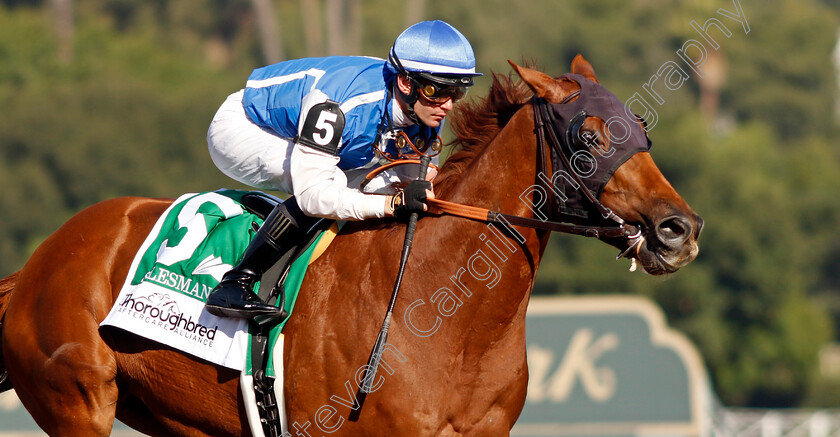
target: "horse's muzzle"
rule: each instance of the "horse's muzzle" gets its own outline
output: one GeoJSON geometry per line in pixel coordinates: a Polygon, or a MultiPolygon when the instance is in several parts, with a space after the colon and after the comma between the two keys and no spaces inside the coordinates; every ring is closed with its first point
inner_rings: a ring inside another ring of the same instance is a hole
{"type": "Polygon", "coordinates": [[[647,273],[654,275],[661,275],[675,272],[695,259],[699,251],[697,241],[703,226],[703,220],[695,214],[689,215],[678,213],[669,215],[657,221],[646,234],[644,243],[637,252],[637,257],[647,273]]]}

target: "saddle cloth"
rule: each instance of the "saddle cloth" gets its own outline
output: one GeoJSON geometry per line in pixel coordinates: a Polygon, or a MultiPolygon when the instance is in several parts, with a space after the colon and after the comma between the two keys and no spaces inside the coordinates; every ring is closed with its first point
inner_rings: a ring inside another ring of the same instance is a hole
{"type": "MultiPolygon", "coordinates": [[[[133,260],[129,272],[112,309],[100,325],[117,327],[219,365],[241,371],[250,372],[250,337],[246,319],[216,317],[203,310],[205,299],[227,271],[238,262],[263,219],[242,206],[241,199],[250,192],[234,190],[221,190],[212,192],[183,194],[160,217],[133,260]]],[[[308,264],[316,258],[333,237],[337,228],[330,228],[293,262],[285,283],[286,294],[285,309],[291,313],[308,264]]],[[[272,331],[274,337],[278,336],[285,324],[285,320],[272,331]]],[[[269,376],[273,376],[273,369],[268,369],[269,376]]]]}

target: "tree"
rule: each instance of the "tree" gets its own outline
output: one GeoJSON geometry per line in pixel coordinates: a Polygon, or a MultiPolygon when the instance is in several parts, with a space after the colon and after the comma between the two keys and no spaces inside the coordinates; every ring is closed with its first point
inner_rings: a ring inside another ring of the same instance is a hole
{"type": "Polygon", "coordinates": [[[361,41],[361,4],[359,0],[327,0],[324,12],[327,34],[327,54],[332,55],[350,55],[360,53],[361,49],[360,45],[361,41]]]}
{"type": "Polygon", "coordinates": [[[323,26],[321,24],[320,2],[309,0],[299,0],[300,15],[304,33],[307,56],[314,57],[323,55],[324,51],[323,26]]]}
{"type": "MultiPolygon", "coordinates": [[[[676,51],[690,38],[699,38],[690,21],[702,22],[734,4],[729,0],[620,2],[607,0],[581,2],[478,0],[434,3],[433,17],[424,1],[350,0],[269,2],[275,13],[255,13],[258,0],[202,1],[75,0],[72,4],[72,56],[66,64],[58,60],[62,47],[51,13],[60,1],[0,0],[0,105],[6,109],[0,119],[0,204],[5,217],[0,232],[0,275],[15,271],[35,246],[81,208],[106,198],[125,195],[175,196],[185,192],[236,186],[209,163],[204,142],[207,125],[224,96],[240,88],[250,71],[268,61],[261,40],[277,41],[289,57],[341,53],[385,56],[396,35],[408,25],[429,17],[447,20],[465,34],[474,47],[481,77],[468,98],[485,95],[491,71],[508,74],[507,60],[533,60],[549,74],[561,75],[578,52],[592,62],[603,84],[625,100],[642,88],[666,61],[679,61],[676,51]],[[260,36],[256,14],[278,20],[278,38],[260,36]]],[[[737,34],[734,20],[731,37],[718,36],[727,62],[727,80],[721,84],[718,114],[728,128],[710,129],[699,108],[704,84],[693,78],[666,95],[654,130],[652,155],[667,178],[706,221],[699,259],[667,280],[627,272],[628,263],[611,261],[614,249],[581,237],[552,236],[535,287],[535,293],[632,293],[650,296],[665,309],[670,323],[689,335],[702,351],[721,399],[729,405],[796,406],[809,391],[810,402],[830,402],[817,375],[817,348],[840,331],[840,239],[835,228],[840,219],[840,158],[834,142],[840,131],[833,112],[837,86],[829,56],[836,43],[837,9],[834,1],[771,0],[760,8],[741,0],[751,32],[737,34]]]]}
{"type": "Polygon", "coordinates": [[[253,8],[256,18],[264,60],[270,64],[279,62],[284,59],[282,43],[279,28],[275,11],[271,0],[252,0],[253,8]]]}
{"type": "Polygon", "coordinates": [[[55,32],[59,42],[58,56],[61,63],[66,64],[70,63],[73,58],[73,38],[74,30],[73,7],[72,0],[49,0],[55,17],[55,32]]]}

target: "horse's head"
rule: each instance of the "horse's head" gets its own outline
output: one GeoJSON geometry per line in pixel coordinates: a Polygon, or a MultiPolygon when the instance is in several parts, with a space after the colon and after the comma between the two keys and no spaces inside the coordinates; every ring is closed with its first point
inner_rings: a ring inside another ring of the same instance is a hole
{"type": "Polygon", "coordinates": [[[538,127],[553,145],[551,153],[545,153],[543,170],[551,176],[543,180],[550,183],[555,199],[552,204],[552,214],[565,220],[587,225],[611,223],[636,231],[622,237],[599,237],[604,241],[621,249],[623,255],[639,260],[646,272],[656,275],[674,272],[694,259],[698,252],[697,242],[703,223],[660,172],[648,151],[650,144],[643,121],[634,115],[611,93],[599,84],[591,65],[579,55],[572,62],[571,75],[553,78],[539,71],[511,64],[522,79],[534,92],[538,99],[535,107],[538,127]],[[611,213],[618,217],[609,219],[611,213]]]}

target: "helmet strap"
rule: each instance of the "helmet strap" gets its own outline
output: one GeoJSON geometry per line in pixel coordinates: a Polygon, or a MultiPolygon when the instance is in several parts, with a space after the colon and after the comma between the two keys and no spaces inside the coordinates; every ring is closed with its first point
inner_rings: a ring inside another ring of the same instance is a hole
{"type": "MultiPolygon", "coordinates": [[[[418,118],[414,110],[414,105],[419,98],[419,91],[411,80],[408,80],[411,88],[409,94],[404,94],[397,82],[399,80],[399,76],[395,81],[394,85],[397,97],[405,104],[405,112],[409,119],[419,125],[422,124],[418,118]]],[[[407,75],[409,73],[403,73],[407,75]]]]}

